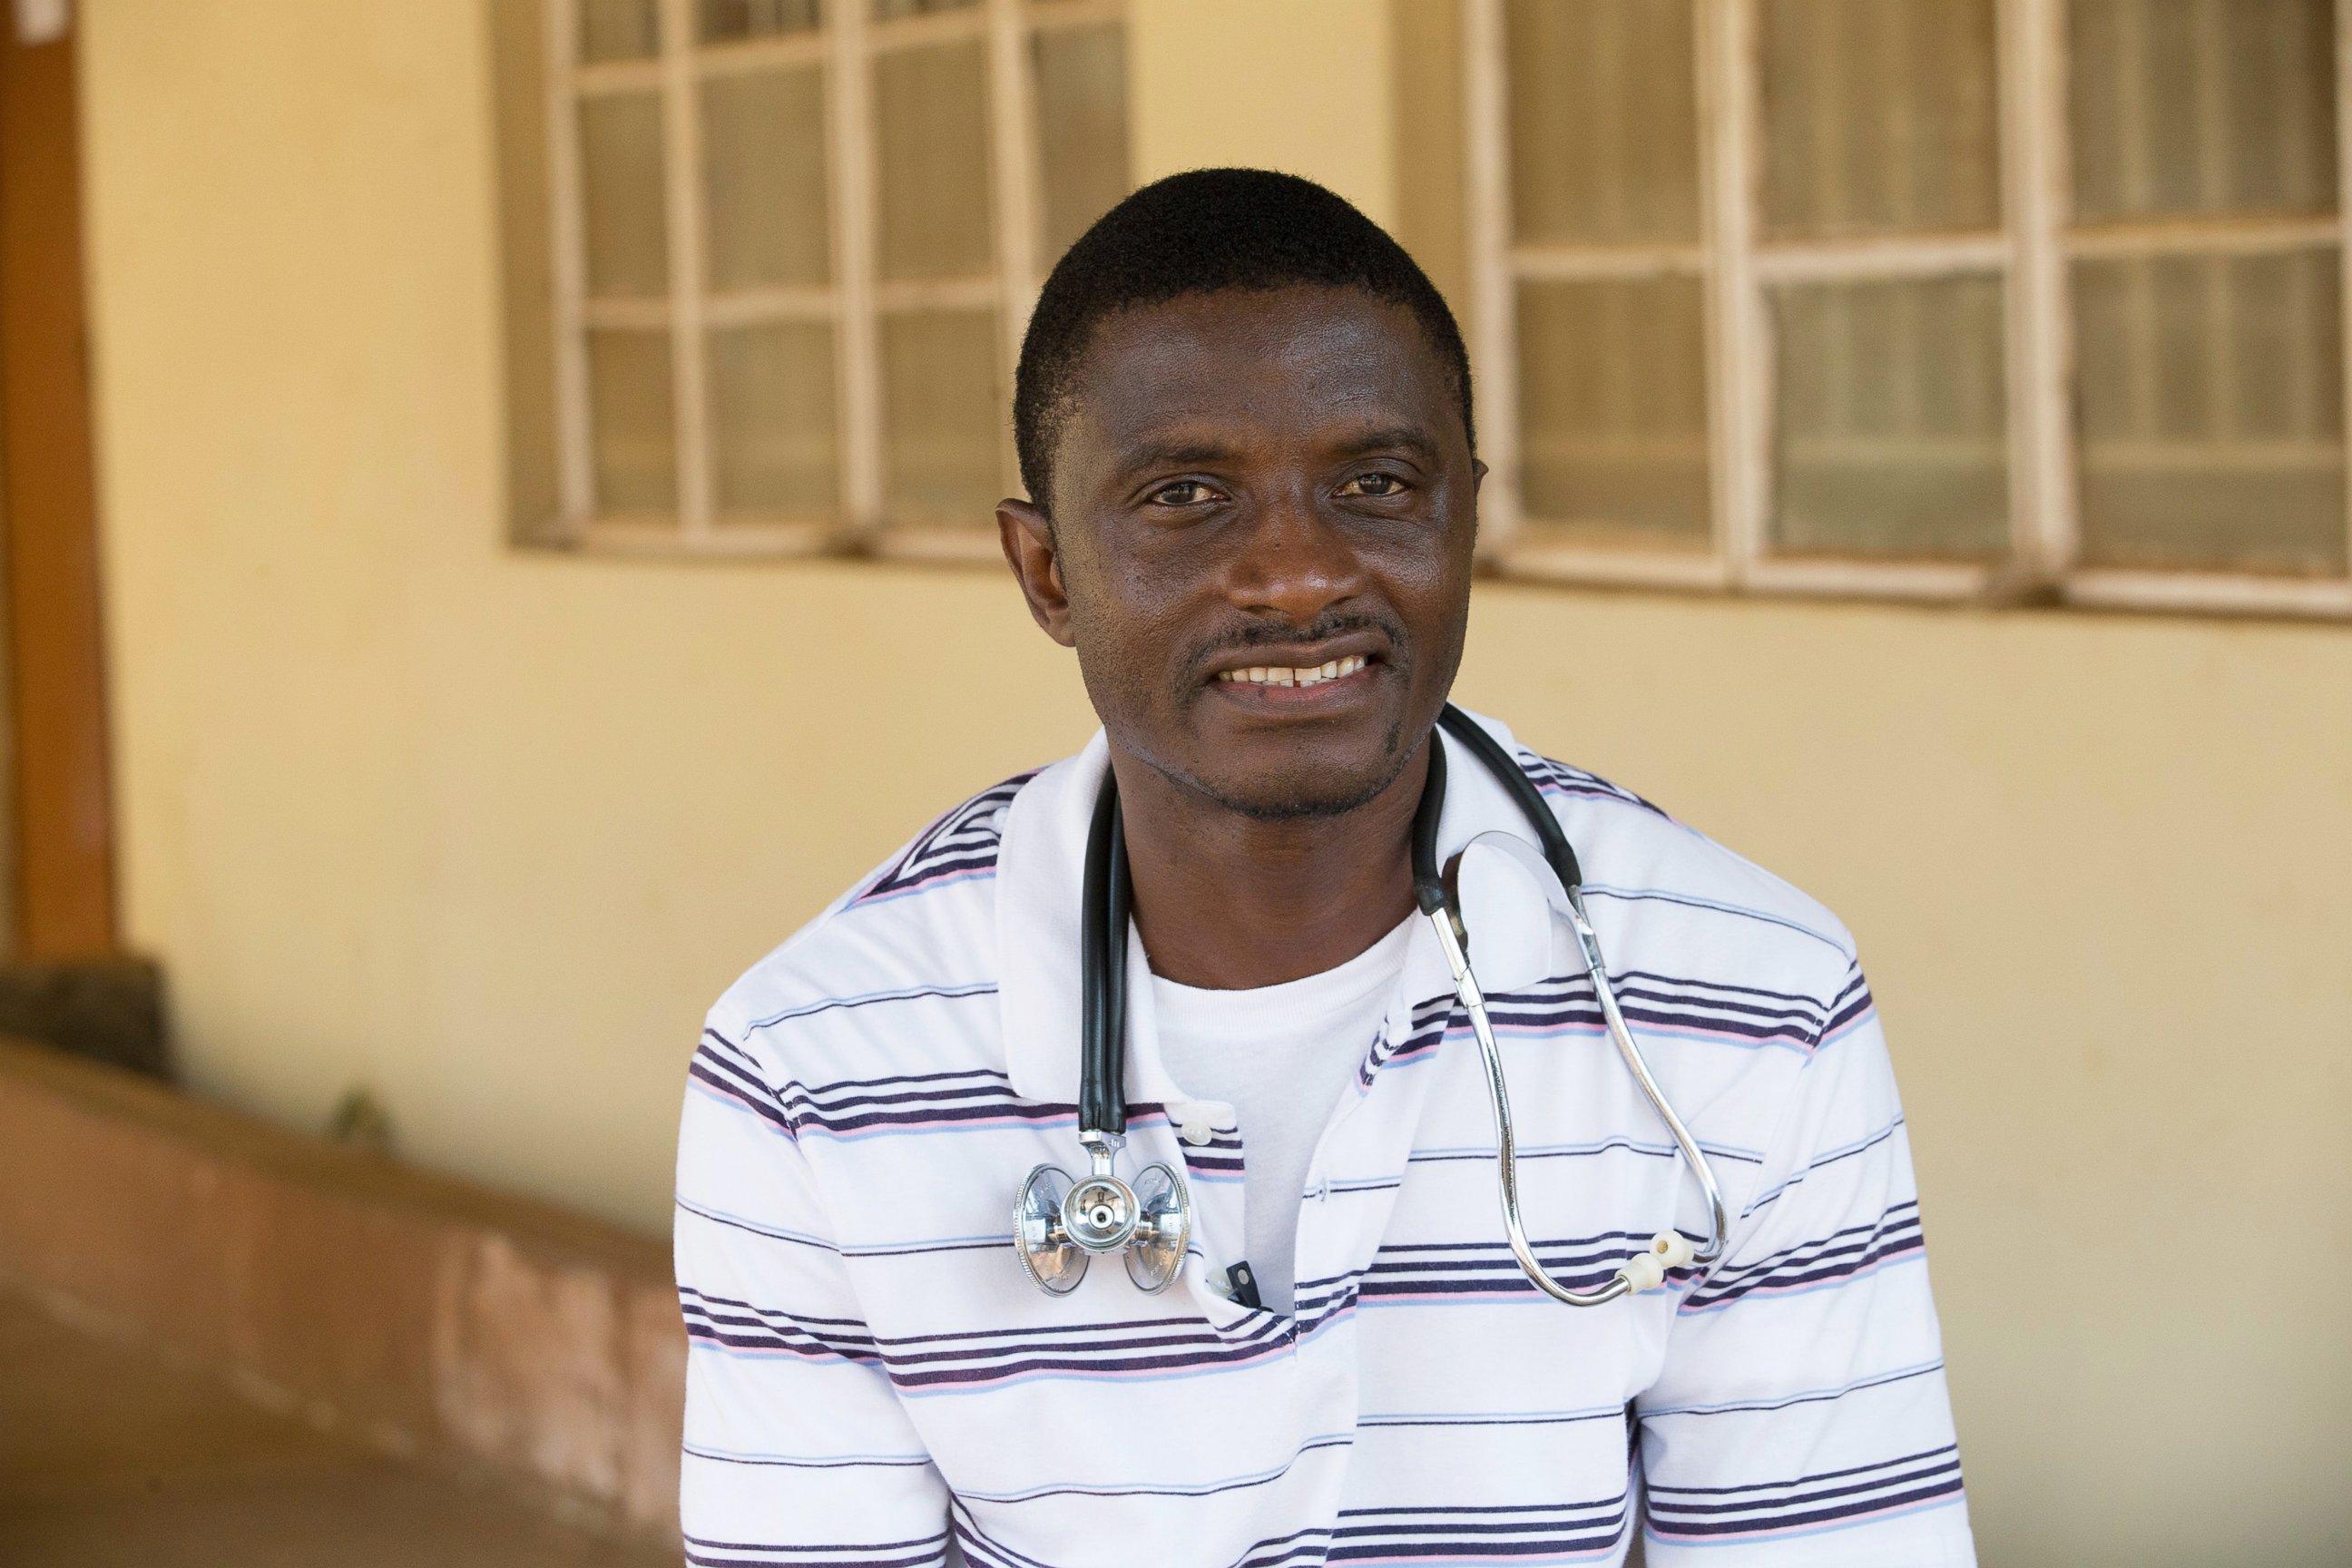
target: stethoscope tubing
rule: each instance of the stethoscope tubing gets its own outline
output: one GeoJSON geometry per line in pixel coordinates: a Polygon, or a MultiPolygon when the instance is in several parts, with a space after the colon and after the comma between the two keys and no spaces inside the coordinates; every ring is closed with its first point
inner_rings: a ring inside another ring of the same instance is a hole
{"type": "Polygon", "coordinates": [[[1127,939],[1132,899],[1116,773],[1107,769],[1093,813],[1083,874],[1081,931],[1082,1007],[1079,1122],[1082,1142],[1123,1138],[1127,1117],[1124,1085],[1127,939]]]}
{"type": "MultiPolygon", "coordinates": [[[[1438,826],[1446,791],[1445,745],[1433,742],[1412,835],[1412,868],[1416,904],[1436,933],[1480,1053],[1496,1132],[1497,1184],[1507,1238],[1524,1274],[1542,1292],[1570,1306],[1595,1306],[1657,1286],[1671,1268],[1711,1264],[1723,1255],[1728,1234],[1727,1210],[1710,1163],[1658,1083],[1622,1014],[1582,899],[1580,866],[1547,800],[1506,750],[1464,711],[1448,703],[1438,720],[1510,793],[1539,840],[1539,853],[1508,833],[1482,834],[1472,844],[1492,839],[1539,879],[1556,883],[1546,900],[1572,928],[1608,1035],[1704,1191],[1710,1231],[1703,1246],[1666,1229],[1597,1290],[1572,1290],[1547,1270],[1529,1242],[1521,1209],[1516,1135],[1507,1078],[1484,994],[1469,958],[1469,939],[1455,886],[1465,847],[1441,869],[1437,861],[1438,826]]],[[[1158,1245],[1153,1261],[1129,1256],[1129,1274],[1147,1290],[1164,1289],[1181,1265],[1191,1226],[1190,1199],[1176,1171],[1162,1164],[1168,1189],[1139,1206],[1137,1194],[1111,1173],[1127,1129],[1124,1082],[1127,942],[1132,895],[1115,774],[1107,772],[1095,805],[1082,874],[1079,1140],[1095,1163],[1091,1186],[1076,1189],[1049,1165],[1034,1171],[1015,1202],[1015,1247],[1034,1281],[1055,1295],[1075,1288],[1088,1253],[1158,1245]],[[1097,1187],[1108,1194],[1128,1216],[1123,1224],[1091,1240],[1067,1209],[1097,1187]],[[1058,1220],[1030,1200],[1042,1181],[1053,1191],[1073,1192],[1058,1220]],[[1141,1205],[1162,1217],[1139,1226],[1141,1205]]]]}

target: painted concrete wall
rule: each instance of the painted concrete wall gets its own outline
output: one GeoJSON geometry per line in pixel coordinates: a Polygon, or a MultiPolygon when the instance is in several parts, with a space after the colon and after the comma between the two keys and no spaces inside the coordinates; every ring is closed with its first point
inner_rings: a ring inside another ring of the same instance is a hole
{"type": "Polygon", "coordinates": [[[1399,205],[1389,95],[1395,68],[1388,0],[1129,0],[1131,156],[1142,179],[1192,167],[1233,165],[1276,168],[1318,179],[1386,226],[1394,226],[1399,205]]]}
{"type": "MultiPolygon", "coordinates": [[[[371,1084],[416,1160],[660,1227],[681,1064],[709,997],[945,802],[1076,744],[1091,726],[1074,672],[994,574],[843,565],[665,564],[520,554],[502,543],[498,300],[484,17],[469,0],[329,6],[308,0],[93,0],[83,9],[94,303],[127,922],[170,967],[187,1070],[202,1092],[310,1127],[349,1084],[371,1084]]],[[[1911,1106],[1959,1417],[1989,1563],[2340,1563],[2352,1552],[2340,1458],[2352,1436],[2346,1235],[2352,1201],[2352,628],[1709,600],[1485,586],[1462,692],[1555,752],[1604,771],[1829,900],[1862,937],[1911,1106]]],[[[1145,173],[1241,156],[1327,175],[1371,204],[1398,164],[1381,113],[1385,8],[1140,0],[1135,137],[1145,173]]]]}

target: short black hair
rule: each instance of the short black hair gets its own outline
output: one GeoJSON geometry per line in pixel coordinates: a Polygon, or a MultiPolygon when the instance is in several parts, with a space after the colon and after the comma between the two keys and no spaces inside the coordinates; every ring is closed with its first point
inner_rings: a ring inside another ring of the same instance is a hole
{"type": "Polygon", "coordinates": [[[1131,194],[1098,219],[1060,258],[1044,285],[1023,340],[1013,401],[1014,438],[1021,476],[1034,504],[1049,512],[1053,448],[1066,415],[1076,369],[1099,322],[1125,310],[1194,294],[1318,286],[1354,289],[1412,310],[1453,380],[1465,435],[1475,447],[1470,368],[1462,334],[1444,298],[1402,247],[1343,197],[1305,178],[1259,169],[1211,167],[1167,176],[1131,194]]]}

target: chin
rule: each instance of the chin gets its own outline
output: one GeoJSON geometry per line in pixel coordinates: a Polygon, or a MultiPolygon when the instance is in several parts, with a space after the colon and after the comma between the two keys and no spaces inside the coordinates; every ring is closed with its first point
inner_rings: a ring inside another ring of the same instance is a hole
{"type": "Polygon", "coordinates": [[[1251,819],[1269,822],[1320,819],[1342,816],[1368,805],[1390,786],[1401,773],[1408,755],[1381,755],[1368,759],[1325,763],[1294,755],[1276,767],[1244,772],[1222,770],[1194,778],[1193,784],[1224,808],[1251,819]]]}

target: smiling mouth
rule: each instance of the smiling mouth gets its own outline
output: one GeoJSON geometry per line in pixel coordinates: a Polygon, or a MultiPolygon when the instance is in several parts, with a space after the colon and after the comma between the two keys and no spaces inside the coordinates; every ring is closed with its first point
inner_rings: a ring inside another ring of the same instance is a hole
{"type": "Polygon", "coordinates": [[[1292,688],[1311,687],[1353,675],[1365,668],[1369,661],[1365,656],[1353,655],[1309,667],[1253,667],[1220,671],[1215,679],[1221,684],[1292,688]]]}

